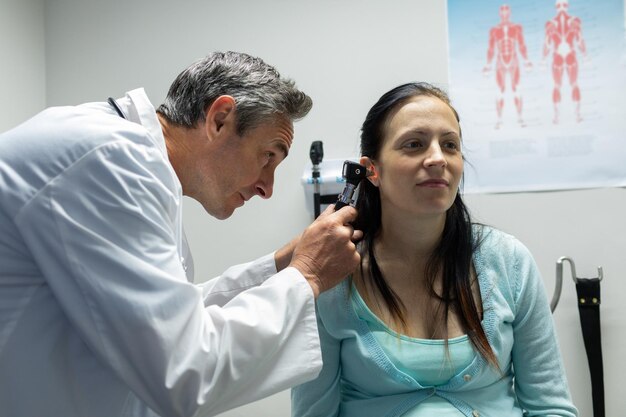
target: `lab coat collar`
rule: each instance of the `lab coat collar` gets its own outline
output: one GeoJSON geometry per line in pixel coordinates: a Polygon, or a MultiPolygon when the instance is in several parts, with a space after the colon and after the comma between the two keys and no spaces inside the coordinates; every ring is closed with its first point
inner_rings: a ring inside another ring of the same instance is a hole
{"type": "Polygon", "coordinates": [[[124,97],[116,100],[121,107],[128,120],[140,124],[149,131],[156,144],[167,160],[167,151],[164,137],[162,132],[162,128],[157,116],[156,111],[149,99],[143,88],[139,88],[127,92],[124,97]]]}

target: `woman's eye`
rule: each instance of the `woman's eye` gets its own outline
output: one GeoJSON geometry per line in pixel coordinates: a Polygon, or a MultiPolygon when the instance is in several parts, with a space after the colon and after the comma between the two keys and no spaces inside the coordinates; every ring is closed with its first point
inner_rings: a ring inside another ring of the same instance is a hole
{"type": "Polygon", "coordinates": [[[404,144],[403,147],[409,149],[417,149],[422,147],[422,146],[421,142],[417,141],[411,141],[404,144]]]}
{"type": "Polygon", "coordinates": [[[454,141],[449,141],[443,144],[446,149],[453,150],[458,150],[460,147],[458,143],[454,141]]]}

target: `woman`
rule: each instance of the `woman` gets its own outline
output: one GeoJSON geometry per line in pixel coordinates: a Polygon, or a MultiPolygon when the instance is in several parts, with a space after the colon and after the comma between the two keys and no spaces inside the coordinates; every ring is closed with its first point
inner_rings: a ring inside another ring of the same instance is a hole
{"type": "Polygon", "coordinates": [[[292,416],[310,416],[374,417],[383,416],[501,416],[544,415],[577,416],[577,411],[571,401],[549,307],[538,270],[529,251],[512,236],[486,226],[472,224],[459,192],[464,166],[459,118],[444,92],[424,82],[402,85],[384,94],[369,112],[361,130],[361,162],[371,174],[361,185],[356,228],[364,231],[361,266],[350,278],[318,298],[318,318],[324,365],[318,379],[295,388],[292,393],[292,416]]]}

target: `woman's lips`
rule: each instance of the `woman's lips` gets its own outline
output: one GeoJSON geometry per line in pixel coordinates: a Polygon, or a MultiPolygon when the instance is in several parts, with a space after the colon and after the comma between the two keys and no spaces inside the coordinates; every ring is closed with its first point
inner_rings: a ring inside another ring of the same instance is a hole
{"type": "Polygon", "coordinates": [[[447,180],[443,179],[428,179],[418,183],[418,186],[424,187],[435,188],[444,188],[448,186],[449,184],[447,180]]]}

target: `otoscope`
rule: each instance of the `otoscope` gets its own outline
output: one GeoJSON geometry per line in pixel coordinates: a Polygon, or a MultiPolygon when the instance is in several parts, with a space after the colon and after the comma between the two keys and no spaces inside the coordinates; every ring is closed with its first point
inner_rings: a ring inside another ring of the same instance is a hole
{"type": "Polygon", "coordinates": [[[335,211],[336,211],[343,207],[354,203],[353,198],[354,193],[360,183],[361,180],[365,179],[368,175],[366,167],[357,163],[347,160],[343,163],[342,175],[346,182],[346,184],[341,194],[339,194],[337,202],[335,204],[335,211]]]}
{"type": "Polygon", "coordinates": [[[320,214],[320,208],[321,204],[320,197],[320,174],[319,165],[323,158],[323,145],[322,141],[315,141],[311,143],[310,152],[310,157],[312,164],[312,176],[314,188],[314,215],[316,219],[320,214]]]}

